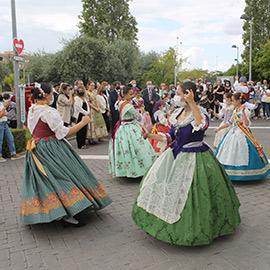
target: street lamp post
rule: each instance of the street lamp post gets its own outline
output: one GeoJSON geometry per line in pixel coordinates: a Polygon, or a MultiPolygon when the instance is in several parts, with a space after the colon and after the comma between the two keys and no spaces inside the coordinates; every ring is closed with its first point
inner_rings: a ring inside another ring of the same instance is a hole
{"type": "Polygon", "coordinates": [[[252,18],[245,14],[242,14],[240,18],[241,19],[248,21],[249,21],[250,25],[250,47],[249,64],[249,81],[253,80],[252,79],[252,26],[253,22],[252,18]]]}
{"type": "Polygon", "coordinates": [[[239,47],[235,46],[237,45],[232,45],[232,48],[236,48],[237,50],[237,57],[236,62],[237,60],[236,69],[236,76],[238,76],[238,71],[239,57],[239,47]]]}

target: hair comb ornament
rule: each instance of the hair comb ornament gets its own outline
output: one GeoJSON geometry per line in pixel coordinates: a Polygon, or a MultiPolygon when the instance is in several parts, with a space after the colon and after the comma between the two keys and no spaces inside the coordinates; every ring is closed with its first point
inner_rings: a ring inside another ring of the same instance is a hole
{"type": "Polygon", "coordinates": [[[45,96],[45,92],[42,90],[41,85],[42,84],[36,83],[35,82],[35,87],[39,89],[40,94],[39,95],[40,98],[45,96]]]}

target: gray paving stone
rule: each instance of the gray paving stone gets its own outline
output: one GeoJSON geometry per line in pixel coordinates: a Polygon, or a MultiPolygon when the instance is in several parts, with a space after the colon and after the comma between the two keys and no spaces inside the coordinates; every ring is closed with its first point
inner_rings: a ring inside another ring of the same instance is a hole
{"type": "MultiPolygon", "coordinates": [[[[193,270],[198,269],[219,270],[270,270],[270,191],[270,178],[261,181],[244,183],[233,182],[241,203],[240,211],[242,222],[234,234],[218,238],[210,246],[194,247],[182,247],[165,243],[150,236],[136,226],[131,217],[132,206],[140,183],[140,179],[127,179],[123,178],[113,179],[108,172],[108,161],[94,160],[85,160],[86,164],[100,181],[114,201],[110,206],[99,212],[81,213],[80,218],[88,224],[81,228],[62,228],[60,222],[54,222],[49,224],[26,226],[21,223],[19,218],[20,200],[20,192],[22,183],[24,160],[9,161],[0,165],[0,269],[8,270],[31,269],[35,270],[70,269],[111,270],[153,269],[158,270],[193,270]]],[[[91,146],[86,150],[76,150],[80,154],[87,155],[91,154],[108,155],[108,142],[91,146]]],[[[260,132],[256,131],[257,140],[264,145],[264,149],[268,157],[270,157],[269,131],[260,132]]],[[[213,130],[208,130],[205,140],[211,144],[214,138],[213,130]]],[[[75,145],[74,139],[70,144],[75,145]]]]}

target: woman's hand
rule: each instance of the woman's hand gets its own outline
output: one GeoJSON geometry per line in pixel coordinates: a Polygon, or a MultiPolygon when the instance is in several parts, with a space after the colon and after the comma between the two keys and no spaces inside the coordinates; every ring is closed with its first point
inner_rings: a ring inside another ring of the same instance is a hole
{"type": "Polygon", "coordinates": [[[81,122],[85,125],[90,124],[88,123],[93,123],[93,119],[92,121],[91,118],[87,115],[88,116],[83,116],[81,122]]]}
{"type": "Polygon", "coordinates": [[[213,112],[213,110],[212,109],[208,109],[208,113],[212,114],[213,112]]]}
{"type": "Polygon", "coordinates": [[[72,96],[73,98],[74,94],[74,89],[73,89],[69,91],[70,96],[72,96]]]}
{"type": "Polygon", "coordinates": [[[219,132],[219,128],[216,128],[215,131],[215,133],[218,133],[219,132]]]}
{"type": "Polygon", "coordinates": [[[192,90],[187,89],[186,92],[186,94],[184,94],[184,98],[187,103],[189,103],[189,104],[194,102],[195,104],[194,98],[194,94],[192,90]]]}
{"type": "Polygon", "coordinates": [[[142,125],[141,132],[141,133],[145,140],[146,138],[147,140],[149,133],[148,129],[143,126],[142,125]]]}
{"type": "Polygon", "coordinates": [[[8,108],[9,104],[10,106],[11,101],[10,100],[6,103],[4,103],[4,107],[5,109],[8,108]]]}

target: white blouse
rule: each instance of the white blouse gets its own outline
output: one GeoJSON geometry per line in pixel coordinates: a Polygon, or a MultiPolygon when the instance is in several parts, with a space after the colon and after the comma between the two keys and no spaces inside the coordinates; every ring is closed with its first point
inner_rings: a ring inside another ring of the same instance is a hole
{"type": "Polygon", "coordinates": [[[79,113],[82,113],[84,115],[89,115],[90,113],[90,107],[86,98],[84,98],[84,101],[79,97],[77,95],[74,100],[74,115],[73,113],[74,118],[78,119],[79,113]],[[83,103],[85,101],[87,106],[87,110],[82,109],[83,103]]]}
{"type": "Polygon", "coordinates": [[[64,126],[63,121],[58,111],[55,109],[49,106],[43,105],[37,105],[35,104],[30,107],[28,115],[28,127],[31,134],[33,134],[33,132],[35,128],[39,121],[40,120],[41,120],[45,123],[47,123],[50,128],[54,133],[55,131],[55,135],[58,140],[65,138],[69,131],[69,128],[64,126]]]}
{"type": "Polygon", "coordinates": [[[106,112],[106,109],[109,109],[109,103],[108,99],[106,95],[98,95],[97,94],[96,99],[99,105],[100,109],[100,111],[102,114],[106,112]]]}

